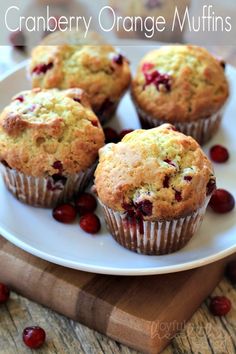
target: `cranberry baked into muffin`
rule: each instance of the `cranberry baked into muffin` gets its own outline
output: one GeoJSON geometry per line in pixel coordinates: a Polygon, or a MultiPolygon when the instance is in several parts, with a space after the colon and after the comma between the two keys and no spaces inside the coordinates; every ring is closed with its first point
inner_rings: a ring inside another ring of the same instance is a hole
{"type": "Polygon", "coordinates": [[[52,207],[60,201],[70,199],[74,193],[83,189],[93,174],[99,150],[104,144],[104,134],[99,122],[91,108],[85,93],[79,89],[69,89],[64,91],[35,89],[31,91],[24,91],[15,96],[9,106],[4,109],[0,116],[0,159],[5,183],[9,190],[21,201],[35,206],[52,207]]]}
{"type": "Polygon", "coordinates": [[[137,130],[127,135],[117,144],[108,144],[99,151],[99,163],[95,173],[95,186],[98,196],[103,208],[107,225],[115,240],[130,250],[145,254],[164,254],[173,252],[181,248],[189,241],[200,225],[211,195],[215,187],[215,180],[212,165],[195,140],[179,132],[170,124],[165,124],[159,127],[148,130],[137,130]]]}
{"type": "Polygon", "coordinates": [[[161,48],[150,52],[142,59],[132,84],[132,96],[140,118],[141,123],[144,128],[151,128],[164,123],[171,123],[180,131],[195,138],[201,144],[205,143],[212,137],[219,127],[222,116],[222,111],[229,94],[229,89],[223,66],[220,61],[215,58],[204,49],[196,46],[184,45],[177,45],[175,46],[164,46],[161,48]]]}
{"type": "Polygon", "coordinates": [[[33,51],[30,69],[33,87],[66,89],[74,87],[79,87],[85,90],[89,97],[90,102],[95,113],[99,118],[101,123],[105,123],[114,113],[119,102],[129,86],[131,77],[128,61],[110,45],[77,45],[63,44],[65,45],[48,46],[48,45],[36,47],[33,51]]]}

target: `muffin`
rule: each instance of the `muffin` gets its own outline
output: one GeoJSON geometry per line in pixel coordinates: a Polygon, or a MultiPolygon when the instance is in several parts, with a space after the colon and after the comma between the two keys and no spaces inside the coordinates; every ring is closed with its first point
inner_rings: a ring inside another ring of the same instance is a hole
{"type": "Polygon", "coordinates": [[[174,46],[165,46],[161,48],[150,52],[142,59],[132,84],[132,97],[135,105],[143,128],[151,128],[166,123],[171,123],[180,131],[195,138],[201,144],[206,143],[216,132],[220,124],[222,117],[223,109],[229,94],[229,89],[223,66],[220,61],[215,58],[204,49],[196,46],[184,45],[178,45],[174,46]]]}
{"type": "Polygon", "coordinates": [[[104,145],[104,135],[98,119],[92,110],[85,93],[79,89],[71,89],[60,91],[56,89],[48,90],[35,89],[30,91],[24,91],[13,97],[12,102],[3,111],[0,116],[0,155],[1,167],[5,183],[8,189],[21,201],[34,206],[53,207],[59,202],[68,200],[77,192],[83,190],[93,175],[98,154],[98,150],[104,145]]]}
{"type": "Polygon", "coordinates": [[[137,130],[127,135],[117,144],[108,144],[99,151],[99,162],[95,174],[95,188],[103,209],[107,226],[115,240],[123,246],[139,253],[153,255],[166,254],[176,251],[186,245],[201,224],[208,203],[215,186],[215,180],[212,165],[198,144],[193,138],[176,131],[173,125],[165,124],[159,127],[148,130],[137,130]]]}
{"type": "Polygon", "coordinates": [[[80,87],[88,94],[91,105],[95,113],[99,118],[101,123],[103,124],[112,117],[115,112],[119,102],[129,86],[131,78],[129,66],[128,62],[124,56],[118,52],[110,45],[83,45],[61,44],[63,45],[48,46],[48,45],[36,47],[32,52],[32,58],[30,66],[30,72],[32,79],[32,84],[34,88],[38,87],[48,89],[52,88],[65,89],[76,87],[80,87]]]}
{"type": "MultiPolygon", "coordinates": [[[[181,42],[183,38],[184,30],[181,30],[180,26],[176,24],[175,28],[172,30],[174,16],[175,14],[176,8],[178,8],[178,12],[181,23],[182,23],[186,7],[190,5],[190,0],[138,0],[127,0],[125,1],[109,0],[109,3],[116,15],[124,18],[129,17],[136,17],[141,18],[146,27],[149,31],[145,31],[145,27],[140,25],[140,21],[137,21],[135,30],[127,32],[124,26],[120,26],[118,32],[115,25],[114,30],[118,37],[127,39],[128,38],[140,38],[148,40],[148,39],[166,42],[181,42]],[[154,24],[157,17],[163,16],[165,20],[165,31],[151,31],[153,27],[153,17],[154,19],[154,24]]],[[[129,26],[129,22],[126,20],[126,26],[129,26]]],[[[112,12],[109,16],[113,19],[112,12]]]]}

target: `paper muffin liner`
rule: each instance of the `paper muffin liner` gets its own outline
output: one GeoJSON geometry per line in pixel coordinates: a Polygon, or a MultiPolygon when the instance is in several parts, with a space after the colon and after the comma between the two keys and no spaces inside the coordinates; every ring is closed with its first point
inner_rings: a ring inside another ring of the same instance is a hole
{"type": "Polygon", "coordinates": [[[96,168],[96,164],[95,164],[85,171],[69,176],[69,177],[56,180],[51,177],[36,177],[28,176],[22,173],[3,165],[1,165],[4,181],[10,192],[18,199],[22,202],[37,207],[53,208],[55,206],[59,203],[69,201],[75,193],[78,193],[85,189],[92,177],[96,168]]]}
{"type": "Polygon", "coordinates": [[[128,214],[115,211],[107,207],[100,202],[103,209],[106,223],[109,230],[113,237],[119,244],[128,249],[141,254],[152,255],[162,255],[172,253],[184,247],[199,228],[202,222],[210,197],[208,197],[205,202],[204,205],[190,215],[183,217],[170,220],[148,221],[138,220],[132,217],[132,218],[126,215],[128,214]]]}
{"type": "Polygon", "coordinates": [[[186,135],[192,136],[201,146],[206,143],[214,136],[218,129],[221,123],[224,110],[224,106],[220,110],[208,117],[204,118],[191,122],[170,122],[154,118],[148,115],[139,107],[135,104],[141,125],[144,129],[148,129],[156,127],[161,125],[165,123],[169,123],[174,125],[178,131],[182,132],[186,135]]]}

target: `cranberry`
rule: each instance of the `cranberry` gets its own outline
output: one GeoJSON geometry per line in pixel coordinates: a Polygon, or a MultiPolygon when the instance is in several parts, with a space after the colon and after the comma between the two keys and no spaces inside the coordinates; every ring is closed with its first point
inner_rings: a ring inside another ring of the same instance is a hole
{"type": "Polygon", "coordinates": [[[92,122],[91,120],[91,124],[96,127],[99,127],[99,124],[97,120],[93,120],[92,122]]]}
{"type": "Polygon", "coordinates": [[[81,103],[81,100],[78,98],[73,98],[74,101],[78,103],[81,103]]]}
{"type": "Polygon", "coordinates": [[[169,159],[166,159],[163,161],[174,167],[176,167],[175,163],[173,162],[169,159]]]}
{"type": "Polygon", "coordinates": [[[23,95],[21,95],[17,97],[16,96],[15,100],[19,100],[21,103],[24,102],[24,98],[23,95]]]}
{"type": "Polygon", "coordinates": [[[2,283],[0,283],[0,304],[2,304],[8,301],[10,294],[9,288],[4,284],[2,283]]]}
{"type": "Polygon", "coordinates": [[[84,215],[80,218],[79,224],[82,229],[86,232],[91,234],[95,234],[96,233],[100,230],[101,226],[99,218],[94,214],[93,213],[89,213],[84,215]]]}
{"type": "Polygon", "coordinates": [[[137,204],[136,208],[140,211],[143,216],[151,216],[152,214],[152,207],[153,207],[151,202],[148,200],[144,200],[137,204]]]}
{"type": "Polygon", "coordinates": [[[215,178],[210,178],[210,179],[207,185],[206,190],[206,194],[207,196],[211,195],[216,188],[216,182],[215,178]]]}
{"type": "Polygon", "coordinates": [[[57,161],[54,162],[52,166],[55,170],[56,168],[61,174],[63,171],[63,166],[62,162],[57,160],[57,161]]]}
{"type": "Polygon", "coordinates": [[[221,145],[214,145],[210,150],[210,156],[213,161],[218,163],[222,163],[226,162],[229,158],[229,154],[227,149],[221,145]]]}
{"type": "Polygon", "coordinates": [[[160,71],[155,70],[150,73],[148,72],[144,72],[145,79],[146,81],[146,85],[144,86],[147,86],[151,84],[154,84],[159,92],[160,90],[161,92],[161,87],[163,86],[167,92],[171,90],[171,79],[169,75],[167,74],[162,74],[158,72],[160,71]]]}
{"type": "Polygon", "coordinates": [[[107,143],[111,143],[111,142],[115,143],[119,141],[119,137],[117,133],[113,128],[107,127],[105,129],[104,127],[105,141],[107,143]]]}
{"type": "Polygon", "coordinates": [[[84,193],[80,195],[79,195],[77,199],[75,201],[75,205],[79,214],[82,215],[94,212],[97,206],[97,202],[94,196],[88,193],[84,193]]]}
{"type": "Polygon", "coordinates": [[[122,140],[124,136],[134,131],[132,130],[134,129],[125,129],[127,130],[122,130],[119,135],[119,139],[122,140]]]}
{"type": "Polygon", "coordinates": [[[154,68],[154,65],[151,63],[144,63],[142,66],[142,72],[144,73],[154,68]]]}
{"type": "Polygon", "coordinates": [[[32,326],[24,329],[23,332],[22,337],[25,344],[27,346],[32,349],[36,349],[41,347],[44,343],[46,338],[46,335],[45,330],[38,326],[32,326]]]}
{"type": "Polygon", "coordinates": [[[215,190],[210,200],[209,204],[212,209],[217,213],[225,213],[229,212],[233,210],[235,206],[235,201],[233,196],[227,191],[223,189],[219,189],[215,190]]]}
{"type": "Polygon", "coordinates": [[[10,42],[14,48],[18,49],[19,50],[24,51],[25,49],[25,37],[22,31],[18,30],[20,31],[15,31],[11,33],[9,38],[10,42]]]}
{"type": "Polygon", "coordinates": [[[227,297],[223,296],[217,296],[213,298],[212,298],[210,303],[209,308],[211,312],[214,316],[223,316],[227,314],[230,310],[232,305],[231,306],[231,302],[227,297]]]}
{"type": "Polygon", "coordinates": [[[227,265],[226,269],[226,273],[227,277],[231,280],[232,283],[236,283],[236,260],[231,262],[227,265]]]}
{"type": "Polygon", "coordinates": [[[175,191],[175,199],[177,202],[181,202],[182,201],[182,197],[181,192],[177,191],[175,191]]]}
{"type": "Polygon", "coordinates": [[[53,63],[51,62],[47,64],[40,64],[35,67],[32,72],[37,75],[44,74],[49,70],[53,68],[53,63]]]}
{"type": "Polygon", "coordinates": [[[169,176],[165,176],[163,182],[163,187],[165,188],[169,188],[169,184],[170,178],[169,176]]]}
{"type": "Polygon", "coordinates": [[[192,176],[184,176],[184,180],[190,182],[192,180],[192,176]]]}
{"type": "Polygon", "coordinates": [[[71,223],[75,220],[77,213],[76,209],[70,204],[62,204],[53,209],[52,216],[53,214],[53,218],[62,223],[71,223]]]}
{"type": "Polygon", "coordinates": [[[122,65],[124,60],[124,57],[120,54],[118,54],[113,57],[113,62],[114,62],[119,65],[122,65]]]}

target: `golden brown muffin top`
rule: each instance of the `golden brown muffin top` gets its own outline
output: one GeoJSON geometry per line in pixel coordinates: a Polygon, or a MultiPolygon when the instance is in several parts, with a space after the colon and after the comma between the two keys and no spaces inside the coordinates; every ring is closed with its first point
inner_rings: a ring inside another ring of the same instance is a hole
{"type": "Polygon", "coordinates": [[[222,66],[219,60],[215,58],[205,49],[196,46],[186,45],[176,45],[174,46],[164,46],[159,49],[151,51],[142,59],[132,84],[132,92],[133,98],[138,107],[154,119],[157,118],[172,123],[177,122],[194,121],[202,118],[206,118],[219,110],[224,104],[229,94],[229,89],[227,80],[222,66]]]}
{"type": "Polygon", "coordinates": [[[99,198],[103,204],[116,211],[132,213],[136,215],[141,213],[144,220],[169,219],[181,217],[190,214],[203,205],[215,184],[212,165],[198,144],[194,139],[176,131],[174,127],[169,124],[165,124],[160,127],[148,130],[137,130],[127,135],[117,144],[109,144],[100,149],[99,156],[99,163],[95,173],[95,185],[99,198]]]}
{"type": "Polygon", "coordinates": [[[64,91],[60,91],[56,89],[48,90],[34,89],[34,90],[21,92],[14,97],[11,102],[3,111],[0,116],[0,160],[11,168],[19,171],[27,175],[38,177],[52,175],[59,172],[66,176],[72,174],[85,170],[93,164],[97,160],[98,151],[104,144],[104,135],[98,119],[92,111],[86,95],[81,89],[69,89],[64,91]]]}

